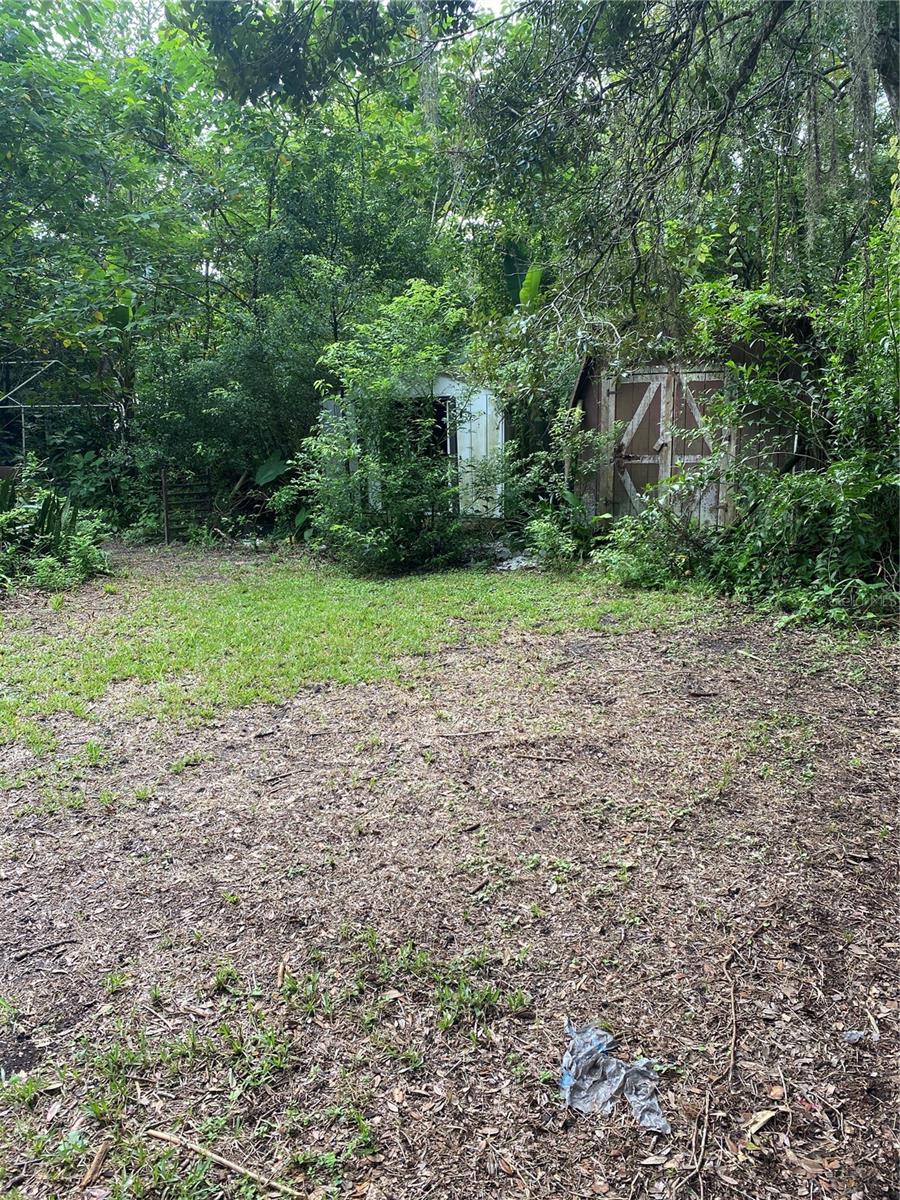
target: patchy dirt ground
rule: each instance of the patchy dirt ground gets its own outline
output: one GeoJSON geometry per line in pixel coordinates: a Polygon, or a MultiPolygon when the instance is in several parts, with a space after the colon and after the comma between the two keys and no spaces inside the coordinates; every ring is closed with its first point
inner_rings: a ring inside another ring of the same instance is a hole
{"type": "Polygon", "coordinates": [[[713,608],[703,624],[664,632],[521,635],[440,653],[402,684],[306,687],[287,703],[232,712],[193,730],[127,716],[122,693],[106,696],[91,723],[58,716],[56,762],[37,766],[27,750],[6,746],[0,874],[0,1068],[0,1195],[28,1197],[245,1197],[281,1194],[392,1197],[828,1197],[896,1197],[891,1111],[896,1052],[895,785],[888,718],[894,709],[888,651],[877,643],[841,650],[818,631],[782,630],[733,608],[713,608]],[[566,1019],[600,1022],[618,1035],[621,1056],[646,1055],[661,1065],[660,1103],[672,1126],[671,1138],[642,1132],[623,1105],[609,1118],[567,1115],[556,1088],[566,1019]],[[74,792],[56,786],[77,758],[74,792]],[[84,759],[86,737],[104,748],[84,759]]]}

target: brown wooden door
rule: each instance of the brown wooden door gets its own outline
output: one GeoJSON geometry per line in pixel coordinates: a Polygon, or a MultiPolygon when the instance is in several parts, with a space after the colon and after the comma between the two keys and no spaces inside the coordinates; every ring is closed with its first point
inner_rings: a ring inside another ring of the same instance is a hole
{"type": "MultiPolygon", "coordinates": [[[[678,478],[696,472],[712,451],[703,429],[704,400],[722,389],[723,370],[696,370],[667,365],[629,373],[615,380],[602,379],[597,400],[600,429],[622,428],[608,469],[600,474],[597,509],[609,511],[616,517],[638,514],[646,505],[649,494],[670,478],[678,478]]],[[[724,518],[723,499],[718,481],[679,500],[683,508],[704,523],[720,524],[724,518]]]]}
{"type": "Polygon", "coordinates": [[[625,427],[614,448],[612,482],[612,511],[614,516],[639,513],[645,506],[647,490],[657,485],[661,477],[661,431],[668,392],[668,373],[665,369],[632,373],[615,383],[612,399],[614,404],[613,421],[625,427]]]}
{"type": "MultiPolygon", "coordinates": [[[[670,376],[671,408],[668,426],[668,452],[665,460],[661,465],[661,480],[684,478],[698,472],[709,459],[713,449],[704,427],[705,404],[709,397],[721,391],[723,384],[723,372],[690,370],[674,368],[670,376]]],[[[680,503],[681,510],[704,524],[722,524],[724,519],[720,482],[717,478],[702,488],[698,487],[683,497],[680,503]]]]}

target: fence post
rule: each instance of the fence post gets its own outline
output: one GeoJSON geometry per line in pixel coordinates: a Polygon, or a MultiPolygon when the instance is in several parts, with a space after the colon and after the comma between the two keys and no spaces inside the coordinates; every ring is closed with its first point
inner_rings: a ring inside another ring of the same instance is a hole
{"type": "Polygon", "coordinates": [[[162,509],[164,544],[169,546],[169,512],[167,482],[167,469],[163,467],[161,473],[161,489],[162,509]]]}

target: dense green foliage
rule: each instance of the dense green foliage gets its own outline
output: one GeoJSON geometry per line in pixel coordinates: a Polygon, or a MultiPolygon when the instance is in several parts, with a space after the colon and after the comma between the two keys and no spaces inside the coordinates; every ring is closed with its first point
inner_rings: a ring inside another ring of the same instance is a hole
{"type": "MultiPolygon", "coordinates": [[[[244,108],[215,90],[213,61],[184,32],[144,6],[81,0],[52,9],[16,0],[0,16],[0,154],[8,165],[0,189],[0,333],[12,387],[26,377],[25,360],[53,357],[59,365],[24,395],[33,402],[105,406],[29,414],[28,444],[66,486],[73,472],[72,446],[100,454],[119,480],[106,499],[119,524],[136,521],[156,490],[162,465],[207,477],[217,492],[230,493],[242,475],[246,482],[272,453],[295,451],[318,417],[319,357],[327,346],[413,277],[440,272],[431,266],[430,215],[435,202],[431,146],[419,117],[402,94],[390,104],[358,82],[302,118],[270,104],[244,108]]],[[[0,457],[9,462],[19,442],[18,424],[0,422],[0,457]]]]}
{"type": "Polygon", "coordinates": [[[19,462],[23,400],[26,447],[45,464],[59,492],[134,537],[157,534],[161,470],[210,488],[217,537],[263,529],[304,539],[368,571],[458,560],[472,532],[459,517],[456,482],[429,391],[434,374],[453,365],[494,389],[505,409],[507,451],[490,469],[503,480],[508,531],[549,561],[597,556],[624,579],[649,585],[690,575],[739,594],[831,616],[885,611],[896,591],[897,225],[890,218],[896,175],[898,13],[890,0],[823,5],[813,0],[646,0],[528,0],[488,14],[466,0],[294,0],[186,0],[166,7],[108,0],[7,1],[0,18],[0,388],[15,397],[0,413],[0,462],[19,462]],[[690,525],[669,500],[616,529],[586,516],[578,483],[612,448],[572,426],[567,406],[581,357],[590,352],[614,371],[645,361],[734,358],[727,388],[709,413],[710,472],[727,473],[735,521],[719,534],[690,525]],[[782,447],[788,430],[794,452],[776,473],[724,452],[734,424],[753,425],[758,450],[782,447]],[[27,384],[34,362],[54,365],[27,384]]]}
{"type": "Polygon", "coordinates": [[[79,513],[77,506],[55,491],[33,459],[28,458],[17,477],[0,480],[0,588],[18,580],[26,580],[42,587],[58,590],[79,582],[105,569],[106,559],[99,545],[105,532],[103,522],[96,515],[79,513]]]}
{"type": "Polygon", "coordinates": [[[464,532],[457,508],[453,468],[445,453],[447,422],[431,387],[459,335],[464,315],[446,291],[416,280],[404,294],[382,307],[372,321],[356,326],[346,341],[333,343],[321,359],[336,382],[323,384],[324,410],[318,433],[305,442],[305,482],[313,498],[313,531],[326,549],[364,569],[394,570],[429,564],[446,564],[458,559],[464,547],[464,532]]]}

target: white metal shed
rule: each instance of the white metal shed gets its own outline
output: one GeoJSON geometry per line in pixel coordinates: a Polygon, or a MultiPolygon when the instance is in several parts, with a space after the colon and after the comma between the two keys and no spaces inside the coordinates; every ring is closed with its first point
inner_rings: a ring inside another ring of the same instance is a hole
{"type": "Polygon", "coordinates": [[[446,400],[448,408],[447,434],[447,452],[458,462],[460,510],[463,514],[490,517],[502,517],[502,484],[498,482],[487,487],[481,486],[477,478],[479,465],[502,449],[504,442],[504,420],[494,395],[488,390],[462,381],[446,374],[435,377],[432,390],[436,399],[446,400]]]}

